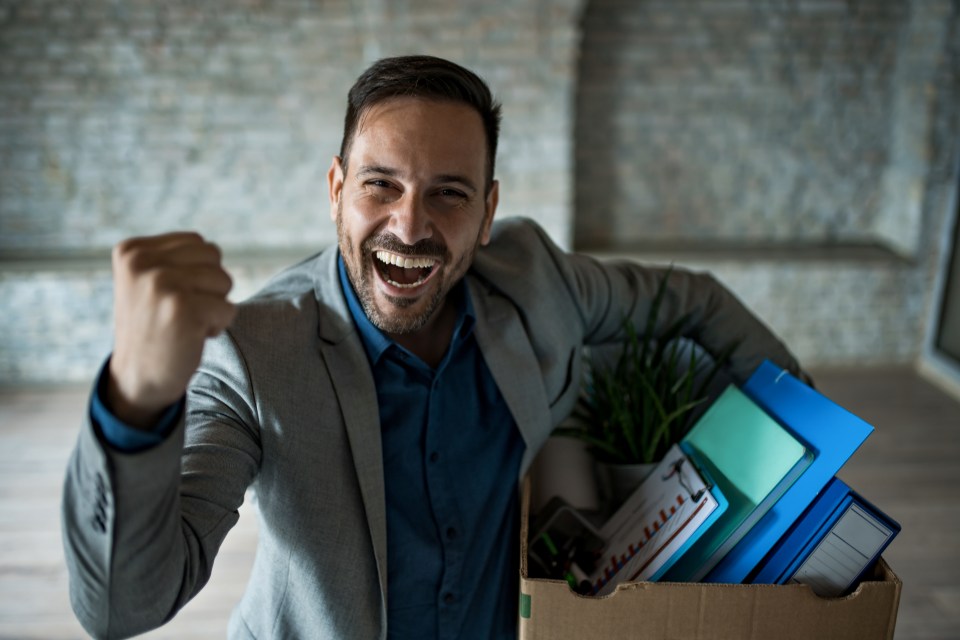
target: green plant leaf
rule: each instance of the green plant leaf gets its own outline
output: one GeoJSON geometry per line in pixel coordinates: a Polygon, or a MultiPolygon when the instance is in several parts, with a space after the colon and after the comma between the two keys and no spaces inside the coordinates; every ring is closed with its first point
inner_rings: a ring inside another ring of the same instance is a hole
{"type": "Polygon", "coordinates": [[[628,318],[624,320],[622,349],[612,366],[600,367],[592,357],[587,356],[581,399],[573,413],[582,426],[557,428],[554,434],[581,439],[598,460],[623,463],[654,462],[663,456],[669,447],[683,436],[692,410],[707,400],[705,393],[718,371],[728,362],[740,342],[734,342],[713,356],[714,362],[705,376],[698,375],[702,360],[695,349],[690,349],[688,358],[679,341],[687,334],[692,318],[688,313],[658,331],[660,312],[665,302],[668,282],[673,270],[672,265],[664,272],[648,311],[642,335],[628,318]]]}

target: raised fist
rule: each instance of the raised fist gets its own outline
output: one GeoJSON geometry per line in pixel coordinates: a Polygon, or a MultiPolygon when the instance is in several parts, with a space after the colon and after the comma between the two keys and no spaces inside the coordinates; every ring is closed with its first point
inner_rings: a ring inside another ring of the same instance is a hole
{"type": "Polygon", "coordinates": [[[233,282],[221,265],[221,251],[196,233],[180,232],[155,236],[128,239],[117,245],[112,254],[114,297],[115,345],[109,368],[108,401],[113,414],[130,426],[150,428],[163,410],[181,397],[199,364],[205,339],[214,336],[229,326],[235,315],[235,306],[226,299],[233,282]]]}

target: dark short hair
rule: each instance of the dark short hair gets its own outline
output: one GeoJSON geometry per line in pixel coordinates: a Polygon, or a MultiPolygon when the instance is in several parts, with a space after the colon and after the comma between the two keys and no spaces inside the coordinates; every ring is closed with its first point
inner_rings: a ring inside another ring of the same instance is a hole
{"type": "Polygon", "coordinates": [[[487,190],[492,185],[502,106],[494,100],[486,83],[473,72],[452,62],[436,57],[419,55],[387,58],[377,61],[361,74],[349,92],[340,155],[346,171],[347,157],[361,117],[365,111],[375,105],[396,97],[414,97],[463,103],[475,109],[481,118],[487,141],[487,190]]]}

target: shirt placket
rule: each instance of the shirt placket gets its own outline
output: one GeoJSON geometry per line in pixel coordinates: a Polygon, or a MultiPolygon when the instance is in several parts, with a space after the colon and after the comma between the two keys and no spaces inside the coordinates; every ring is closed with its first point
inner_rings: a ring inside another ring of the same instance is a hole
{"type": "Polygon", "coordinates": [[[431,499],[431,504],[443,552],[443,572],[437,596],[438,624],[438,636],[440,640],[457,637],[462,610],[462,574],[464,553],[462,532],[455,487],[456,469],[450,469],[450,451],[446,436],[450,428],[450,416],[444,416],[445,405],[442,400],[444,379],[441,368],[434,377],[430,387],[426,436],[425,474],[431,499]]]}

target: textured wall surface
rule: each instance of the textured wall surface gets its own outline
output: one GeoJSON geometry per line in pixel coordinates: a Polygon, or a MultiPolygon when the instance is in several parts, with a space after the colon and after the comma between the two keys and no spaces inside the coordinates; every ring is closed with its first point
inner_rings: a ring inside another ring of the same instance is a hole
{"type": "MultiPolygon", "coordinates": [[[[632,254],[626,257],[654,263],[672,263],[692,269],[712,271],[781,336],[806,366],[838,364],[871,365],[910,362],[916,355],[922,330],[922,296],[904,296],[903,291],[923,289],[923,274],[908,265],[880,259],[852,260],[834,256],[821,260],[783,260],[768,256],[743,261],[732,257],[720,258],[632,254]]],[[[41,269],[0,272],[5,332],[0,338],[0,381],[82,381],[92,379],[110,348],[112,290],[108,263],[85,264],[67,272],[41,269]]],[[[282,267],[281,262],[232,260],[228,252],[225,261],[235,280],[234,300],[241,300],[282,267]]],[[[600,254],[601,259],[624,255],[600,254]]]]}
{"type": "MultiPolygon", "coordinates": [[[[41,265],[0,270],[0,312],[3,317],[0,336],[0,383],[72,383],[92,380],[112,347],[112,283],[108,260],[72,260],[69,264],[41,265]]],[[[231,260],[227,253],[224,264],[235,280],[231,299],[238,301],[247,297],[283,266],[274,260],[231,260]]],[[[285,261],[292,264],[296,259],[285,261]]]]}
{"type": "Polygon", "coordinates": [[[576,245],[587,246],[668,240],[773,241],[804,244],[883,241],[895,245],[906,235],[915,242],[920,215],[899,192],[908,191],[924,168],[917,155],[928,144],[926,127],[930,96],[926,85],[942,52],[951,4],[890,0],[857,2],[848,0],[632,2],[593,0],[585,12],[576,119],[576,245]],[[884,223],[893,197],[900,212],[895,233],[884,223]]]}
{"type": "Polygon", "coordinates": [[[631,256],[712,270],[785,339],[807,365],[909,363],[918,357],[934,303],[931,292],[955,181],[960,125],[960,6],[949,0],[700,0],[463,2],[219,0],[204,2],[0,0],[0,383],[89,381],[111,346],[109,247],[124,236],[196,228],[222,245],[241,300],[281,267],[335,240],[328,213],[325,173],[339,144],[346,90],[368,62],[385,55],[428,52],[464,63],[486,78],[505,107],[498,167],[502,214],[534,217],[562,244],[630,246],[639,240],[753,244],[744,251],[670,254],[651,248],[631,256]],[[845,252],[835,245],[876,241],[893,252],[845,252]],[[797,242],[830,250],[791,251],[797,242]]]}
{"type": "Polygon", "coordinates": [[[426,52],[459,61],[485,76],[505,105],[500,172],[504,184],[503,213],[532,215],[565,241],[568,234],[572,72],[575,51],[574,2],[522,2],[508,8],[477,1],[459,5],[443,2],[210,0],[202,3],[135,0],[1,1],[0,6],[0,194],[0,250],[58,252],[107,248],[125,236],[183,228],[199,229],[229,248],[318,246],[336,239],[327,204],[326,172],[339,147],[347,91],[361,70],[381,56],[426,52]]]}

